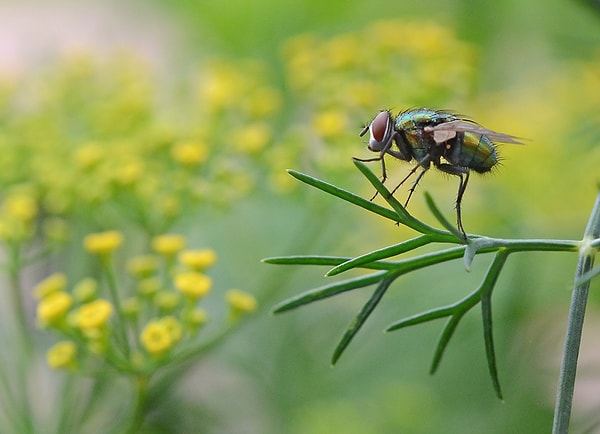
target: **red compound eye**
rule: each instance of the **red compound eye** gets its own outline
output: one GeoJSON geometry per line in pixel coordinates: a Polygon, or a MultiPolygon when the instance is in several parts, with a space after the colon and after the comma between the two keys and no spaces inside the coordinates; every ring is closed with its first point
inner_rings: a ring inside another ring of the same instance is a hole
{"type": "Polygon", "coordinates": [[[370,126],[371,135],[374,140],[378,142],[382,142],[384,140],[386,132],[387,131],[390,118],[390,114],[386,111],[382,111],[374,118],[370,126]]]}

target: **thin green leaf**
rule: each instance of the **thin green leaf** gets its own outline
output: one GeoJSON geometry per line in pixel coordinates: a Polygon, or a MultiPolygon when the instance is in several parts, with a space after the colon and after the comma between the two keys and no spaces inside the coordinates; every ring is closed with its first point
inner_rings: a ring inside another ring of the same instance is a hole
{"type": "MultiPolygon", "coordinates": [[[[575,286],[579,286],[589,281],[600,274],[600,264],[592,269],[585,273],[581,275],[579,279],[575,282],[575,286]]],[[[344,265],[345,263],[341,264],[337,267],[344,265]]]]}
{"type": "Polygon", "coordinates": [[[317,255],[312,256],[310,255],[294,255],[292,256],[271,257],[262,259],[262,262],[270,264],[297,265],[327,265],[325,266],[338,265],[347,262],[349,258],[317,255]]]}
{"type": "Polygon", "coordinates": [[[440,223],[444,227],[457,238],[460,243],[465,243],[463,235],[454,225],[449,222],[437,206],[434,201],[431,195],[427,191],[424,194],[427,205],[432,213],[440,223]]]}
{"type": "Polygon", "coordinates": [[[383,296],[395,278],[389,277],[391,278],[386,278],[381,281],[367,302],[358,314],[350,324],[334,351],[331,362],[334,365],[359,330],[376,307],[383,296]]]}
{"type": "Polygon", "coordinates": [[[456,313],[449,317],[441,333],[437,343],[436,349],[430,370],[430,374],[434,374],[438,368],[445,350],[459,323],[466,311],[461,311],[456,313]]]}
{"type": "Polygon", "coordinates": [[[398,215],[392,210],[367,200],[355,194],[314,177],[289,169],[288,172],[297,179],[305,183],[332,195],[372,212],[396,222],[400,221],[398,215]]]}
{"type": "Polygon", "coordinates": [[[397,321],[391,324],[387,327],[385,331],[388,332],[398,330],[402,328],[427,322],[441,318],[449,316],[453,313],[455,309],[454,306],[444,306],[438,308],[432,309],[397,321]]]}
{"type": "Polygon", "coordinates": [[[498,376],[493,339],[493,326],[492,319],[491,298],[494,287],[510,253],[510,251],[504,248],[501,248],[490,265],[482,283],[478,291],[481,291],[481,302],[484,338],[487,362],[489,371],[494,389],[499,399],[503,399],[499,380],[498,376]]]}
{"type": "Polygon", "coordinates": [[[385,259],[394,256],[404,253],[430,243],[432,240],[430,235],[422,235],[412,239],[390,246],[370,252],[366,254],[357,257],[338,265],[327,272],[325,276],[333,276],[353,268],[359,267],[377,260],[385,259]]]}
{"type": "Polygon", "coordinates": [[[444,234],[444,232],[434,228],[422,222],[410,215],[406,209],[391,193],[383,184],[379,179],[362,161],[354,160],[355,165],[363,174],[388,204],[395,210],[398,215],[399,222],[421,233],[436,234],[444,234]]]}
{"type": "Polygon", "coordinates": [[[359,288],[371,285],[376,283],[383,279],[387,272],[377,272],[369,275],[346,280],[315,288],[304,292],[296,296],[283,301],[274,307],[273,313],[280,313],[326,298],[348,291],[359,288]]]}
{"type": "Polygon", "coordinates": [[[495,353],[493,338],[492,327],[491,291],[486,291],[482,296],[481,302],[483,325],[485,348],[489,371],[493,386],[497,396],[501,400],[503,400],[498,374],[495,353]]]}

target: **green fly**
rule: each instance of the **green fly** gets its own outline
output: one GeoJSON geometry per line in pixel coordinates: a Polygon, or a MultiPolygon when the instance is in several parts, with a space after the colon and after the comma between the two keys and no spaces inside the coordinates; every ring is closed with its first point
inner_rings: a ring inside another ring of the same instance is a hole
{"type": "Polygon", "coordinates": [[[381,111],[360,133],[361,137],[370,131],[368,146],[369,150],[380,153],[378,157],[369,159],[357,159],[364,162],[381,161],[382,169],[382,183],[388,178],[384,158],[386,154],[408,162],[415,158],[417,164],[399,184],[391,191],[392,195],[420,168],[420,172],[409,190],[406,206],[420,181],[431,165],[443,172],[460,177],[456,203],[457,225],[466,240],[466,234],[462,225],[461,210],[461,202],[468,183],[471,169],[479,173],[489,172],[499,162],[495,142],[502,143],[523,144],[513,136],[488,130],[472,121],[446,111],[440,111],[424,108],[418,108],[401,112],[396,117],[388,110],[381,111]]]}

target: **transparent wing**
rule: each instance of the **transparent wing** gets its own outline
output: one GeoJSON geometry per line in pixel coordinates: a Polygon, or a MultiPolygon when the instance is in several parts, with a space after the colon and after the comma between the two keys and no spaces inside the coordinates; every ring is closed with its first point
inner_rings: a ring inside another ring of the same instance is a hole
{"type": "Polygon", "coordinates": [[[424,131],[433,133],[434,139],[438,142],[443,142],[452,138],[456,135],[457,132],[468,132],[485,136],[493,142],[497,142],[513,144],[525,144],[518,140],[519,138],[511,135],[495,132],[482,127],[474,123],[462,120],[456,120],[454,121],[446,122],[432,127],[430,126],[424,128],[424,131]]]}

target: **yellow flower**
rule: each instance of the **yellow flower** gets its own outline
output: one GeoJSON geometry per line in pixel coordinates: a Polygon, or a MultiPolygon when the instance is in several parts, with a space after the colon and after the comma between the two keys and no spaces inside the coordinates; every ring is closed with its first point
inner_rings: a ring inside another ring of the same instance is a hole
{"type": "Polygon", "coordinates": [[[262,87],[253,91],[248,100],[244,101],[245,110],[252,116],[257,117],[264,117],[269,116],[276,112],[280,108],[282,99],[280,92],[272,88],[266,87],[262,87]]]}
{"type": "Polygon", "coordinates": [[[37,316],[42,326],[54,324],[63,319],[64,319],[66,314],[73,304],[73,299],[68,293],[60,291],[59,292],[55,292],[47,296],[41,300],[37,307],[37,316]]]}
{"type": "Polygon", "coordinates": [[[38,210],[38,206],[36,200],[28,194],[22,193],[13,193],[6,197],[2,205],[2,209],[5,214],[11,218],[15,219],[16,221],[27,222],[31,221],[37,214],[38,210]]]}
{"type": "Polygon", "coordinates": [[[78,311],[76,317],[76,323],[79,328],[83,330],[98,329],[105,325],[113,311],[112,305],[107,300],[99,299],[81,306],[78,311]]]}
{"type": "Polygon", "coordinates": [[[258,305],[255,297],[248,293],[237,289],[234,289],[227,292],[226,296],[226,300],[230,307],[234,315],[245,313],[249,313],[253,312],[257,309],[258,305]]]}
{"type": "Polygon", "coordinates": [[[211,249],[200,249],[196,250],[185,250],[179,253],[179,262],[184,265],[196,271],[201,271],[215,264],[217,257],[216,252],[211,249]]]}
{"type": "Polygon", "coordinates": [[[173,343],[177,343],[181,338],[183,334],[183,329],[180,322],[175,317],[171,316],[166,316],[160,319],[160,323],[168,330],[171,336],[173,343]]]}
{"type": "Polygon", "coordinates": [[[146,350],[149,353],[153,355],[161,355],[170,349],[174,343],[171,333],[167,325],[166,325],[159,320],[155,320],[148,323],[141,332],[140,339],[142,345],[146,350]]]}
{"type": "Polygon", "coordinates": [[[108,231],[87,235],[84,239],[84,246],[87,251],[94,254],[105,255],[112,253],[123,243],[123,236],[121,232],[113,230],[114,231],[108,231]]]}
{"type": "Polygon", "coordinates": [[[178,252],[185,247],[186,241],[184,237],[180,235],[172,234],[166,234],[157,236],[152,239],[152,246],[155,251],[165,256],[170,256],[174,255],[178,252]]]}
{"type": "Polygon", "coordinates": [[[187,326],[194,331],[201,327],[206,323],[208,319],[208,315],[204,309],[197,308],[192,310],[187,313],[184,319],[187,326]]]}
{"type": "Polygon", "coordinates": [[[75,299],[81,302],[88,302],[92,300],[96,296],[98,288],[98,283],[95,279],[91,278],[84,278],[76,284],[73,288],[73,292],[75,299]]]}
{"type": "Polygon", "coordinates": [[[84,145],[77,148],[74,153],[73,158],[75,165],[82,169],[86,170],[91,168],[97,164],[101,161],[104,155],[104,147],[98,144],[93,143],[89,143],[84,145]]]}
{"type": "Polygon", "coordinates": [[[256,154],[264,149],[271,139],[271,135],[272,135],[270,127],[265,123],[255,123],[238,130],[232,135],[232,140],[235,145],[235,149],[241,152],[251,154],[256,154]]]}
{"type": "Polygon", "coordinates": [[[40,300],[44,298],[53,293],[64,290],[67,284],[67,280],[66,276],[62,273],[55,273],[40,282],[33,288],[33,292],[36,299],[40,300]]]}
{"type": "Polygon", "coordinates": [[[127,269],[129,273],[138,278],[143,278],[148,277],[156,273],[159,267],[159,262],[157,257],[152,255],[142,255],[130,259],[127,263],[127,269]]]}
{"type": "Polygon", "coordinates": [[[343,133],[347,126],[346,116],[340,111],[336,110],[329,110],[318,114],[313,120],[313,127],[316,131],[319,134],[325,138],[333,138],[343,133]]]}
{"type": "Polygon", "coordinates": [[[156,293],[161,289],[162,285],[160,278],[148,277],[150,278],[145,278],[139,281],[137,286],[137,290],[141,296],[150,296],[156,293]]]}
{"type": "Polygon", "coordinates": [[[181,142],[174,145],[171,152],[171,156],[176,163],[188,166],[196,166],[206,161],[208,154],[208,146],[201,142],[187,141],[189,142],[181,142]]]}
{"type": "Polygon", "coordinates": [[[156,293],[153,299],[153,303],[163,312],[168,312],[174,310],[179,304],[181,300],[179,294],[171,291],[160,291],[156,293]]]}
{"type": "Polygon", "coordinates": [[[174,279],[175,287],[183,294],[191,298],[199,298],[205,296],[210,291],[212,284],[212,280],[206,275],[196,272],[184,272],[176,275],[174,279]]]}
{"type": "Polygon", "coordinates": [[[67,368],[76,366],[76,357],[77,349],[75,343],[68,341],[59,342],[49,349],[46,355],[46,359],[49,366],[54,369],[67,368]]]}

